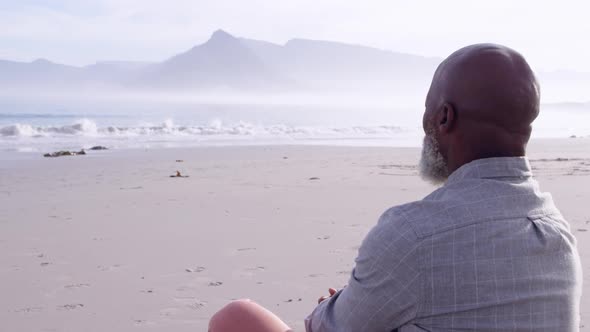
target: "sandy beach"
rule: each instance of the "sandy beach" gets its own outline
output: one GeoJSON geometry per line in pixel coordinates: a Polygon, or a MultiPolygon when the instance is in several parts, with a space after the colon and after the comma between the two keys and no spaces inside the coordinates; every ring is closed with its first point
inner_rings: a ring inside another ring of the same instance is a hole
{"type": "MultiPolygon", "coordinates": [[[[250,147],[212,147],[151,150],[113,150],[90,152],[85,156],[45,158],[40,154],[1,158],[0,165],[0,317],[1,331],[205,331],[209,317],[231,299],[250,298],[273,310],[297,331],[303,331],[303,320],[330,287],[340,287],[347,282],[360,242],[382,212],[391,206],[420,199],[435,188],[418,178],[416,166],[421,150],[417,148],[338,147],[309,146],[254,146],[250,147]],[[178,170],[187,178],[170,178],[178,170]]],[[[530,144],[529,157],[542,190],[551,192],[577,238],[585,275],[584,294],[589,294],[590,226],[590,139],[535,140],[530,144]]],[[[590,330],[590,301],[585,295],[582,305],[582,330],[590,330]]]]}

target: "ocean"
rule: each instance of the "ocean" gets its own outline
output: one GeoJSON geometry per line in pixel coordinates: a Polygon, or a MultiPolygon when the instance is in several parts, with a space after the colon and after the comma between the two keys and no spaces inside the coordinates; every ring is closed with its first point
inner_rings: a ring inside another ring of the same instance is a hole
{"type": "MultiPolygon", "coordinates": [[[[155,148],[230,145],[316,144],[325,145],[417,147],[421,145],[423,133],[421,123],[423,108],[419,105],[412,107],[364,105],[360,102],[348,105],[272,104],[257,103],[245,104],[234,103],[114,102],[42,102],[18,100],[0,100],[0,152],[30,152],[43,153],[61,150],[77,150],[99,145],[117,149],[155,148]]],[[[540,116],[534,124],[533,138],[590,137],[590,104],[576,103],[543,104],[540,116]]]]}

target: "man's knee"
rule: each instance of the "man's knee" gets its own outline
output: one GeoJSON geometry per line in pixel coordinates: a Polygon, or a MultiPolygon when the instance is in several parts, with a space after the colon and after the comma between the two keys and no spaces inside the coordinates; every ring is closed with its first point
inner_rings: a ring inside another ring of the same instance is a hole
{"type": "Polygon", "coordinates": [[[209,323],[209,331],[212,332],[218,331],[231,330],[237,318],[238,320],[242,319],[250,314],[256,306],[254,302],[248,299],[239,299],[231,302],[214,314],[209,323]]]}

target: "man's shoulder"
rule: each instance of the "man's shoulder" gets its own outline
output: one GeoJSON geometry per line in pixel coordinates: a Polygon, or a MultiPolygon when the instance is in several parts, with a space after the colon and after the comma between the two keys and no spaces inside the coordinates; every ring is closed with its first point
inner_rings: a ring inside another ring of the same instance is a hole
{"type": "Polygon", "coordinates": [[[392,207],[385,211],[381,217],[380,223],[392,224],[396,227],[411,229],[417,239],[422,239],[471,223],[480,221],[478,210],[480,208],[473,208],[474,198],[486,196],[485,192],[489,189],[489,193],[494,191],[484,185],[479,181],[465,181],[459,186],[445,186],[437,189],[422,199],[404,204],[392,207]]]}
{"type": "Polygon", "coordinates": [[[384,211],[380,217],[377,227],[383,229],[390,229],[396,232],[401,232],[410,234],[417,239],[424,238],[427,233],[428,225],[444,211],[445,204],[441,201],[424,199],[391,207],[384,211]]]}
{"type": "Polygon", "coordinates": [[[412,253],[417,255],[422,242],[412,224],[412,220],[407,219],[403,211],[404,207],[414,203],[410,203],[402,205],[395,206],[388,209],[382,213],[377,223],[369,232],[364,239],[359,251],[356,263],[367,260],[373,262],[379,262],[380,265],[387,266],[396,262],[412,260],[412,253]]]}
{"type": "Polygon", "coordinates": [[[496,220],[502,220],[526,218],[535,214],[560,214],[554,205],[550,194],[535,191],[536,182],[529,180],[516,183],[504,181],[468,180],[439,188],[421,200],[393,207],[387,210],[382,216],[382,222],[412,229],[417,238],[421,239],[474,224],[496,220]]]}

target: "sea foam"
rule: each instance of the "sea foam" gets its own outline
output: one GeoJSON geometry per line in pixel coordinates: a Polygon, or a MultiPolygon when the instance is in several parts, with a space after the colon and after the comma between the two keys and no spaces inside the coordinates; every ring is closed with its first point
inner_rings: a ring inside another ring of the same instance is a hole
{"type": "Polygon", "coordinates": [[[402,128],[395,126],[380,125],[376,126],[358,126],[340,127],[318,126],[296,126],[284,124],[262,125],[241,121],[234,123],[226,124],[219,120],[214,120],[206,125],[176,125],[170,118],[159,125],[145,124],[134,126],[108,126],[100,127],[93,121],[86,118],[69,125],[57,126],[36,126],[29,124],[12,124],[0,128],[0,136],[7,137],[63,137],[71,136],[112,137],[163,136],[170,137],[179,136],[183,137],[190,136],[228,136],[261,137],[288,137],[311,138],[334,137],[349,138],[368,136],[385,136],[401,132],[402,128]]]}
{"type": "Polygon", "coordinates": [[[64,135],[85,135],[90,136],[99,134],[99,130],[95,122],[87,119],[83,119],[73,124],[61,126],[34,126],[30,124],[24,124],[18,123],[6,126],[0,128],[0,136],[27,137],[40,137],[63,134],[64,135]]]}

